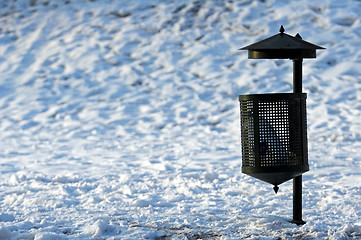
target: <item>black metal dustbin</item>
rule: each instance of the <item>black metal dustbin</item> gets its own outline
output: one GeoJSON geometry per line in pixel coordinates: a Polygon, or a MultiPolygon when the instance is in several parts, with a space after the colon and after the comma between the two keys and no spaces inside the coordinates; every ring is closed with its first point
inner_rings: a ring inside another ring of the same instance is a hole
{"type": "Polygon", "coordinates": [[[325,48],[313,44],[303,40],[299,33],[294,36],[287,35],[283,26],[281,26],[279,31],[280,33],[240,49],[241,50],[248,50],[248,59],[291,59],[293,62],[293,93],[246,95],[239,96],[241,108],[242,149],[243,155],[242,168],[242,172],[259,179],[275,185],[274,189],[277,194],[279,188],[277,185],[293,178],[293,219],[291,222],[299,225],[306,224],[302,219],[302,173],[309,170],[307,153],[306,112],[306,94],[302,92],[302,63],[304,58],[316,58],[316,50],[325,48]]]}
{"type": "Polygon", "coordinates": [[[306,112],[306,93],[282,93],[278,94],[263,94],[239,95],[241,119],[242,168],[242,172],[256,178],[274,185],[278,189],[277,185],[281,184],[291,179],[300,175],[309,170],[307,153],[306,112]]]}

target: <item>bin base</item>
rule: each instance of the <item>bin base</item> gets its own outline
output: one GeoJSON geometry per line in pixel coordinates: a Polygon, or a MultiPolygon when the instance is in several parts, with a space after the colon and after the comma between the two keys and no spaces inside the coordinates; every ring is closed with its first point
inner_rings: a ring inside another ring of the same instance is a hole
{"type": "Polygon", "coordinates": [[[308,166],[288,166],[283,168],[281,167],[263,167],[265,168],[259,167],[242,167],[242,173],[244,173],[260,180],[271,184],[275,186],[277,186],[285,182],[303,174],[303,173],[308,171],[308,166]]]}

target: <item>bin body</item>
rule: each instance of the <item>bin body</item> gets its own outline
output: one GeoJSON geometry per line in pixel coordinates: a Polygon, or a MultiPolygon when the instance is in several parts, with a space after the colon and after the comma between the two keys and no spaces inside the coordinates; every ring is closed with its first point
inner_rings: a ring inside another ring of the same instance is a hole
{"type": "Polygon", "coordinates": [[[241,118],[241,133],[242,155],[242,172],[249,175],[277,186],[282,183],[300,175],[309,170],[308,160],[307,139],[306,104],[307,95],[304,93],[282,93],[278,94],[263,94],[239,95],[241,118]]]}

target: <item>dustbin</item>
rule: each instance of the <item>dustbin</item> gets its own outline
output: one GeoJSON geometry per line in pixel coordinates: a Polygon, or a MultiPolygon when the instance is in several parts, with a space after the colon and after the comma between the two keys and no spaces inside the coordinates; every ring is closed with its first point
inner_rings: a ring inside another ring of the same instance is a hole
{"type": "Polygon", "coordinates": [[[281,26],[279,31],[280,33],[240,49],[241,50],[248,50],[248,59],[291,59],[293,62],[293,93],[262,94],[240,95],[239,98],[241,109],[241,122],[242,168],[242,172],[261,180],[275,185],[274,190],[276,194],[279,188],[278,185],[293,178],[293,220],[290,222],[300,225],[305,223],[302,219],[302,173],[309,170],[307,151],[306,114],[306,94],[302,92],[302,63],[304,58],[316,58],[316,50],[325,48],[313,44],[303,40],[298,32],[294,37],[286,34],[283,26],[281,26]]]}
{"type": "Polygon", "coordinates": [[[242,172],[256,178],[274,185],[278,185],[300,175],[309,170],[307,153],[306,112],[306,93],[279,93],[275,94],[263,94],[239,95],[240,109],[242,157],[242,172]]]}

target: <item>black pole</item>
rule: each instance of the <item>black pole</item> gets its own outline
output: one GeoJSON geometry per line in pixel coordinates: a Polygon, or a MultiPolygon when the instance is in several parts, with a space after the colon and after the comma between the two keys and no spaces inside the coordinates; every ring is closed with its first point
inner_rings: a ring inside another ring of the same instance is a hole
{"type": "Polygon", "coordinates": [[[302,175],[299,176],[294,178],[293,181],[293,219],[291,222],[296,224],[298,225],[302,225],[306,223],[302,220],[302,175]]]}
{"type": "Polygon", "coordinates": [[[293,92],[296,93],[302,93],[302,65],[303,59],[294,59],[293,62],[293,92]]]}
{"type": "MultiPolygon", "coordinates": [[[[302,220],[302,175],[299,176],[294,178],[293,179],[293,219],[291,222],[296,224],[298,225],[302,225],[306,223],[302,220]]],[[[296,93],[302,93],[302,59],[294,59],[293,62],[293,92],[296,93]]]]}

